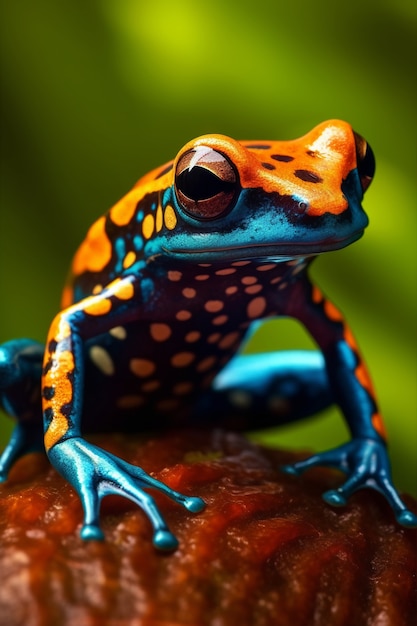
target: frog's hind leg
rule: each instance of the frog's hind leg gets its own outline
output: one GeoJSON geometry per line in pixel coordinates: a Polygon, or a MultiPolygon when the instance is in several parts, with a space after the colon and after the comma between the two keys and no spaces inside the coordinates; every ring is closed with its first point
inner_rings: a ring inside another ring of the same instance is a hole
{"type": "Polygon", "coordinates": [[[324,358],[319,351],[283,351],[276,352],[235,356],[213,381],[211,393],[203,400],[203,414],[217,415],[228,422],[239,423],[243,429],[264,428],[291,422],[313,415],[333,404],[334,400],[327,376],[324,358]]]}
{"type": "Polygon", "coordinates": [[[10,341],[0,345],[0,407],[18,421],[13,431],[9,442],[0,457],[0,481],[6,480],[9,470],[18,458],[29,452],[44,450],[41,402],[41,378],[44,349],[43,344],[27,339],[20,339],[10,341]]]}

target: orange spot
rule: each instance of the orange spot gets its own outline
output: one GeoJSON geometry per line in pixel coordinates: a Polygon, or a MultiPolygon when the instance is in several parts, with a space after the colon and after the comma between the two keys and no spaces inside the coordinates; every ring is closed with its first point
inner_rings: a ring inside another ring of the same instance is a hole
{"type": "Polygon", "coordinates": [[[241,279],[242,284],[247,285],[252,285],[256,283],[258,279],[256,277],[250,276],[246,276],[241,279]]]}
{"type": "Polygon", "coordinates": [[[214,318],[213,317],[212,324],[217,326],[226,323],[228,320],[228,316],[226,315],[221,315],[214,318]]]}
{"type": "Polygon", "coordinates": [[[247,307],[247,315],[250,319],[254,319],[260,317],[264,313],[266,306],[266,299],[260,296],[259,297],[252,299],[249,303],[247,307]]]}
{"type": "Polygon", "coordinates": [[[105,229],[106,217],[102,216],[90,228],[84,241],[78,249],[73,259],[72,270],[75,275],[79,275],[87,271],[95,272],[102,271],[111,260],[112,252],[112,245],[106,234],[105,229]]]}
{"type": "Polygon", "coordinates": [[[151,380],[151,381],[144,383],[141,387],[141,391],[148,393],[150,393],[157,390],[160,386],[160,382],[156,380],[151,380]]]}
{"type": "Polygon", "coordinates": [[[130,223],[132,219],[136,209],[137,204],[141,197],[138,197],[138,193],[130,192],[125,196],[113,206],[110,210],[110,217],[113,223],[114,223],[118,226],[124,226],[130,223]]]}
{"type": "Polygon", "coordinates": [[[169,270],[168,273],[168,279],[171,281],[175,282],[180,281],[182,277],[182,273],[179,271],[173,270],[169,270]]]}
{"type": "Polygon", "coordinates": [[[225,276],[230,275],[236,273],[237,270],[234,268],[227,268],[219,270],[218,270],[214,273],[217,275],[221,276],[225,276]]]}
{"type": "Polygon", "coordinates": [[[312,300],[314,303],[318,303],[322,301],[324,298],[324,297],[320,289],[315,285],[313,285],[312,294],[311,293],[312,300]]]}
{"type": "Polygon", "coordinates": [[[230,348],[238,341],[240,337],[240,333],[238,332],[231,332],[223,337],[221,341],[219,343],[219,347],[222,349],[226,349],[230,348]]]}
{"type": "Polygon", "coordinates": [[[82,308],[85,313],[89,315],[96,316],[107,315],[105,314],[109,313],[112,307],[112,304],[110,300],[106,298],[100,298],[100,299],[91,297],[85,300],[85,302],[90,302],[90,304],[85,304],[82,308]]]}
{"type": "Polygon", "coordinates": [[[221,338],[222,337],[221,333],[217,332],[212,334],[207,337],[207,342],[211,344],[217,343],[221,338]]]}
{"type": "Polygon", "coordinates": [[[362,386],[366,389],[371,396],[374,397],[374,392],[372,382],[365,366],[361,361],[355,370],[355,375],[358,380],[362,386]]]}
{"type": "Polygon", "coordinates": [[[162,209],[160,204],[159,203],[156,213],[156,219],[155,224],[156,230],[158,233],[162,229],[163,223],[163,214],[162,209]]]}
{"type": "Polygon", "coordinates": [[[355,351],[359,353],[358,347],[355,339],[349,327],[345,327],[344,330],[344,336],[345,340],[350,347],[355,351]]]}
{"type": "Polygon", "coordinates": [[[185,341],[189,343],[192,343],[199,340],[201,336],[201,333],[198,331],[190,331],[185,337],[185,341]]]}
{"type": "Polygon", "coordinates": [[[136,256],[135,252],[131,251],[129,251],[125,257],[123,261],[123,268],[126,269],[132,266],[136,260],[136,256]]]}
{"type": "Polygon", "coordinates": [[[155,341],[159,341],[161,342],[166,340],[170,337],[172,333],[171,328],[167,324],[161,323],[153,323],[150,327],[150,333],[152,337],[155,341]]]}
{"type": "Polygon", "coordinates": [[[246,287],[244,291],[249,295],[254,295],[259,292],[262,291],[263,287],[262,285],[258,284],[254,285],[252,285],[248,287],[246,287]]]}
{"type": "Polygon", "coordinates": [[[341,321],[343,320],[343,316],[342,314],[332,302],[328,300],[325,300],[324,307],[325,312],[328,318],[334,321],[341,321]]]}
{"type": "Polygon", "coordinates": [[[130,362],[129,366],[132,373],[139,377],[147,377],[155,372],[156,368],[155,364],[151,361],[146,359],[136,358],[132,358],[130,362]]]}
{"type": "Polygon", "coordinates": [[[216,362],[216,358],[213,356],[209,356],[211,357],[206,357],[206,358],[199,362],[196,369],[200,372],[204,372],[208,370],[213,367],[216,362]]]}
{"type": "Polygon", "coordinates": [[[218,312],[223,309],[224,305],[225,304],[221,301],[217,300],[210,300],[205,303],[204,308],[209,312],[214,313],[218,312]]]}
{"type": "Polygon", "coordinates": [[[176,315],[176,319],[180,321],[185,321],[189,320],[192,316],[192,315],[189,311],[185,310],[180,310],[176,315]]]}
{"type": "Polygon", "coordinates": [[[123,280],[120,278],[118,278],[113,281],[107,285],[106,290],[116,297],[121,300],[128,300],[132,298],[134,294],[134,288],[132,283],[128,280],[123,280]]]}
{"type": "Polygon", "coordinates": [[[188,352],[181,352],[172,356],[171,360],[171,364],[175,367],[184,367],[190,365],[192,361],[193,361],[195,357],[194,353],[188,352]]]}
{"type": "Polygon", "coordinates": [[[133,298],[134,294],[134,287],[132,283],[130,282],[121,282],[120,286],[115,290],[115,294],[118,299],[123,300],[129,300],[133,298]]]}
{"type": "Polygon", "coordinates": [[[277,267],[277,264],[274,263],[263,265],[256,267],[256,270],[262,272],[271,270],[277,267]]]}
{"type": "Polygon", "coordinates": [[[375,413],[372,417],[372,424],[375,429],[380,436],[385,440],[387,440],[387,433],[381,416],[379,413],[375,413]]]}
{"type": "Polygon", "coordinates": [[[142,224],[142,232],[145,239],[150,239],[152,236],[154,231],[155,221],[153,215],[149,214],[144,217],[142,224]]]}
{"type": "Polygon", "coordinates": [[[196,290],[192,288],[184,288],[182,292],[183,296],[187,298],[194,298],[196,295],[196,290]]]}
{"type": "Polygon", "coordinates": [[[168,230],[173,230],[176,226],[177,222],[177,218],[174,210],[171,205],[167,205],[166,210],[165,208],[164,219],[165,225],[168,230]]]}

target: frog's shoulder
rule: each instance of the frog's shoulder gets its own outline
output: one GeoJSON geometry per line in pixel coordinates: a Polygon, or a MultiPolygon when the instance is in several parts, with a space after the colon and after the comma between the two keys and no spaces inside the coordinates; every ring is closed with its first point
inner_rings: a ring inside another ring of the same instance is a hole
{"type": "Polygon", "coordinates": [[[61,302],[63,309],[82,297],[94,292],[95,285],[109,281],[122,273],[128,267],[140,258],[141,240],[141,225],[147,213],[145,205],[158,202],[159,195],[172,185],[173,179],[173,160],[151,170],[138,179],[131,190],[91,225],[73,258],[68,278],[65,286],[61,302]],[[74,287],[83,285],[78,296],[74,294],[74,287]]]}

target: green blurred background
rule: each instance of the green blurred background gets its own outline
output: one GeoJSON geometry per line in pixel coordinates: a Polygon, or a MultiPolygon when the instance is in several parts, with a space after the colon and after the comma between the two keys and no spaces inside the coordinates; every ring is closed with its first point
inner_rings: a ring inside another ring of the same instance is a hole
{"type": "MultiPolygon", "coordinates": [[[[0,16],[1,64],[2,68],[0,262],[1,297],[0,341],[23,335],[43,340],[58,306],[60,290],[72,254],[91,222],[125,193],[140,175],[173,157],[184,142],[202,133],[217,132],[245,139],[288,139],[300,136],[322,120],[335,117],[348,120],[371,144],[377,156],[377,174],[364,203],[372,223],[364,239],[350,248],[318,258],[313,275],[348,316],[372,372],[390,436],[394,475],[401,489],[416,493],[417,458],[416,325],[416,84],[415,80],[416,0],[281,2],[277,0],[223,2],[116,0],[20,0],[1,3],[0,16]]],[[[269,433],[268,440],[284,446],[322,449],[346,440],[346,429],[336,409],[308,422],[269,433]]],[[[250,350],[311,346],[308,336],[294,321],[271,322],[255,338],[250,350]]],[[[5,442],[12,423],[2,416],[0,426],[5,442]]]]}

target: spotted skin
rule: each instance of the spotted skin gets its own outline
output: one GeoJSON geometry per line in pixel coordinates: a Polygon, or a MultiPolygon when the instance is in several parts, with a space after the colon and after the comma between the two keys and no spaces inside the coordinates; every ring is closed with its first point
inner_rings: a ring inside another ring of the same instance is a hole
{"type": "Polygon", "coordinates": [[[173,549],[177,543],[145,487],[153,487],[194,513],[205,506],[198,496],[180,495],[133,466],[84,440],[81,431],[118,430],[128,431],[215,425],[250,428],[288,422],[310,415],[334,403],[339,404],[352,434],[351,442],[283,469],[294,474],[319,464],[336,466],[348,475],[342,487],[323,496],[330,504],[343,505],[353,491],[372,486],[387,497],[399,522],[410,527],[417,522],[392,485],[385,443],[386,435],[368,372],[352,334],[341,313],[309,279],[308,269],[317,254],[341,248],[360,238],[368,221],[360,203],[373,175],[374,166],[371,148],[344,122],[333,120],[321,124],[299,140],[278,142],[239,142],[221,135],[205,135],[185,145],[174,160],[142,177],[129,193],[92,225],[73,259],[70,275],[63,292],[62,308],[51,325],[45,348],[26,340],[9,342],[0,348],[1,391],[3,404],[19,420],[16,432],[0,461],[0,470],[4,478],[14,461],[33,446],[33,431],[41,412],[37,399],[27,391],[39,389],[40,363],[43,352],[42,392],[44,443],[50,461],[78,490],[84,509],[83,539],[101,539],[99,507],[102,497],[115,492],[135,501],[148,516],[154,528],[153,543],[159,549],[173,549]],[[273,352],[249,357],[237,354],[255,325],[263,319],[289,315],[301,321],[320,347],[318,352],[273,352]]]}

